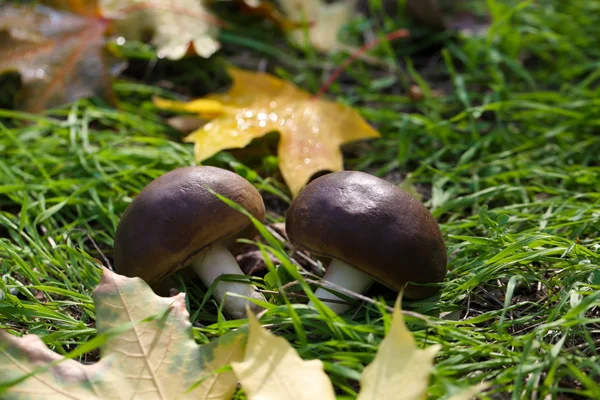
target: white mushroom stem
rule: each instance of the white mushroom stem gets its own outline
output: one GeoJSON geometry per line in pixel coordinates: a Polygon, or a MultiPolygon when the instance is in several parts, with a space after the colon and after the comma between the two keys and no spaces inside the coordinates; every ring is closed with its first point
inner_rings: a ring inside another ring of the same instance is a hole
{"type": "MultiPolygon", "coordinates": [[[[371,282],[373,278],[367,274],[355,268],[344,262],[334,258],[329,265],[325,274],[323,280],[357,293],[362,293],[371,282]]],[[[344,300],[322,287],[316,290],[315,294],[319,299],[326,300],[344,300]]],[[[326,302],[329,308],[338,314],[344,313],[350,309],[353,305],[331,302],[326,302]]],[[[308,305],[312,305],[311,301],[308,305]]]]}
{"type": "MultiPolygon", "coordinates": [[[[226,274],[244,275],[237,262],[229,250],[224,246],[220,244],[216,244],[206,251],[199,258],[192,262],[191,266],[208,289],[219,276],[226,274]]],[[[223,308],[225,312],[234,318],[239,319],[246,317],[246,304],[254,311],[258,311],[262,308],[243,298],[229,295],[226,296],[227,293],[233,293],[263,301],[266,301],[263,295],[259,292],[255,286],[247,283],[237,282],[230,282],[221,280],[216,286],[212,294],[216,301],[220,304],[224,301],[223,308]]]]}

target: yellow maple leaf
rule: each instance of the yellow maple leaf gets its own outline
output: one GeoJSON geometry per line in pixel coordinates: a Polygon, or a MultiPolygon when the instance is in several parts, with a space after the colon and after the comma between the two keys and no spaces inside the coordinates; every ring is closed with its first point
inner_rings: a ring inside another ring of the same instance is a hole
{"type": "Polygon", "coordinates": [[[414,338],[406,327],[402,315],[399,298],[396,303],[393,314],[391,326],[389,331],[379,347],[373,362],[365,368],[360,379],[361,387],[357,400],[417,400],[426,399],[427,390],[434,357],[441,348],[439,344],[421,350],[417,348],[414,338]]]}
{"type": "Polygon", "coordinates": [[[101,348],[101,360],[95,364],[85,365],[73,360],[64,358],[48,349],[37,335],[29,335],[19,338],[0,330],[0,386],[9,385],[8,389],[0,395],[2,399],[20,399],[24,398],[45,400],[80,399],[196,399],[229,400],[236,390],[237,380],[232,371],[216,372],[233,361],[242,360],[246,334],[242,331],[230,333],[211,343],[199,346],[195,343],[183,293],[170,298],[158,297],[147,284],[138,278],[127,278],[104,269],[102,279],[93,294],[96,310],[98,332],[107,334],[106,342],[101,348]]]}
{"type": "Polygon", "coordinates": [[[304,361],[284,338],[276,337],[261,326],[258,320],[249,310],[249,335],[244,360],[240,362],[234,362],[230,365],[238,378],[249,400],[336,400],[332,384],[323,369],[323,363],[319,360],[304,361]]]}
{"type": "MultiPolygon", "coordinates": [[[[284,338],[275,336],[262,327],[253,313],[249,312],[249,336],[243,361],[231,363],[232,368],[239,380],[249,400],[334,400],[335,396],[331,383],[324,371],[321,361],[316,360],[304,361],[284,338]]],[[[380,346],[373,362],[365,368],[360,380],[361,388],[357,400],[425,400],[434,358],[441,346],[435,345],[422,350],[417,348],[415,341],[405,325],[400,305],[400,299],[397,300],[390,329],[380,346]]],[[[488,384],[484,383],[463,391],[453,396],[451,400],[468,400],[485,388],[488,384]]]]}
{"type": "Polygon", "coordinates": [[[365,368],[360,379],[360,392],[356,400],[419,400],[427,398],[427,389],[434,357],[442,347],[438,345],[430,346],[422,350],[418,349],[414,338],[406,327],[400,306],[400,297],[395,304],[390,330],[381,343],[372,363],[365,368]]]}
{"type": "Polygon", "coordinates": [[[225,149],[245,147],[254,139],[274,131],[281,133],[278,149],[280,171],[293,196],[297,195],[315,173],[323,170],[338,171],[343,169],[343,157],[339,147],[343,144],[362,139],[380,137],[379,133],[364,120],[355,109],[324,99],[317,99],[288,82],[271,75],[232,68],[229,71],[233,79],[233,85],[227,93],[210,95],[205,98],[186,103],[176,102],[155,98],[156,107],[170,110],[194,112],[203,117],[216,117],[201,128],[188,135],[183,141],[195,143],[195,159],[200,162],[225,149]]]}

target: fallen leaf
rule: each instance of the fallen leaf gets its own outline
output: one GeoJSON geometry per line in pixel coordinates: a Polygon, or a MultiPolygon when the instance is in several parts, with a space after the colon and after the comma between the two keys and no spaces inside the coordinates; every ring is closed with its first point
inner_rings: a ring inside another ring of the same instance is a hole
{"type": "Polygon", "coordinates": [[[343,0],[329,4],[322,0],[278,0],[279,4],[286,15],[290,20],[301,21],[306,21],[308,25],[308,33],[303,28],[290,30],[288,34],[290,38],[301,46],[305,46],[311,44],[317,49],[324,52],[331,52],[343,49],[347,49],[348,47],[339,42],[338,35],[343,26],[348,23],[355,13],[356,0],[343,0]]]}
{"type": "Polygon", "coordinates": [[[36,335],[28,335],[18,338],[0,330],[0,387],[33,372],[37,373],[11,387],[1,395],[3,399],[112,399],[172,399],[193,398],[229,400],[236,389],[237,380],[231,371],[214,374],[217,369],[242,359],[245,335],[241,331],[228,334],[206,345],[198,346],[194,340],[183,293],[171,298],[158,297],[140,278],[127,278],[103,268],[102,279],[92,295],[96,306],[97,328],[99,334],[107,333],[106,341],[101,348],[101,361],[91,365],[84,365],[69,359],[61,362],[62,356],[50,351],[36,335]]]}
{"type": "Polygon", "coordinates": [[[284,338],[275,336],[262,327],[255,315],[249,310],[249,333],[244,360],[232,363],[232,369],[240,381],[244,391],[249,400],[334,400],[335,396],[332,384],[324,371],[322,362],[318,360],[304,361],[284,338]]]}
{"type": "Polygon", "coordinates": [[[396,303],[394,310],[390,329],[380,345],[373,362],[365,368],[360,379],[361,389],[356,400],[419,400],[426,399],[429,380],[434,358],[440,349],[441,345],[434,345],[422,350],[417,348],[414,338],[406,327],[403,319],[399,298],[396,303]]]}
{"type": "Polygon", "coordinates": [[[219,100],[205,99],[198,99],[187,102],[181,102],[157,98],[155,98],[154,102],[157,107],[177,112],[197,112],[205,118],[215,118],[221,115],[225,112],[225,107],[219,100]]]}
{"type": "MultiPolygon", "coordinates": [[[[318,360],[304,361],[285,339],[274,335],[263,328],[255,315],[249,312],[249,335],[243,361],[231,363],[232,368],[249,400],[332,400],[336,398],[330,381],[324,371],[322,362],[318,360]]],[[[434,345],[422,350],[418,349],[413,337],[406,327],[398,299],[395,307],[389,332],[381,343],[373,362],[364,369],[360,381],[362,387],[356,400],[424,400],[426,397],[430,374],[433,367],[433,359],[442,346],[434,345]]],[[[486,382],[456,393],[450,400],[468,400],[489,386],[486,382]]]]}
{"type": "Polygon", "coordinates": [[[229,72],[233,79],[233,85],[229,91],[223,94],[214,94],[202,99],[187,103],[174,102],[156,98],[154,102],[158,108],[198,113],[201,117],[213,117],[217,111],[221,113],[206,125],[187,136],[184,141],[195,143],[195,159],[200,162],[225,149],[245,147],[254,139],[274,131],[280,132],[280,140],[278,145],[279,169],[294,198],[314,174],[320,171],[338,171],[343,169],[343,157],[339,147],[343,144],[358,140],[381,136],[354,109],[328,100],[317,98],[288,82],[270,75],[231,68],[229,72]],[[205,100],[215,101],[221,104],[220,108],[205,100]]]}
{"type": "Polygon", "coordinates": [[[0,7],[0,72],[15,70],[20,73],[23,85],[17,97],[17,108],[33,112],[38,112],[51,107],[71,102],[80,98],[98,96],[112,103],[113,95],[109,67],[115,65],[104,48],[104,35],[106,28],[106,23],[99,19],[82,17],[66,12],[59,12],[43,6],[27,6],[5,5],[0,7]]]}
{"type": "Polygon", "coordinates": [[[191,44],[197,54],[203,57],[208,58],[220,48],[219,42],[215,39],[218,33],[218,20],[206,10],[201,0],[97,0],[101,13],[105,17],[113,20],[113,28],[116,33],[130,40],[144,40],[148,32],[152,36],[151,41],[157,48],[158,56],[170,59],[179,59],[186,55],[191,44]]]}

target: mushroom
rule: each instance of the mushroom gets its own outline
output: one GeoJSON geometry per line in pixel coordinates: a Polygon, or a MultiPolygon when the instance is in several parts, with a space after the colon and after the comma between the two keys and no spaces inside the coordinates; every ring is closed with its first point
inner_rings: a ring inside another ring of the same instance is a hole
{"type": "MultiPolygon", "coordinates": [[[[420,299],[435,294],[439,289],[431,286],[420,286],[407,283],[426,284],[441,282],[445,277],[447,260],[446,249],[439,226],[432,215],[423,204],[391,183],[363,172],[343,171],[322,176],[309,183],[292,203],[286,214],[286,232],[291,243],[295,246],[309,251],[314,255],[332,259],[322,280],[361,294],[374,279],[397,291],[404,289],[404,297],[411,299],[420,299]]],[[[318,298],[341,300],[338,296],[321,287],[315,293],[318,298]]],[[[352,307],[347,304],[333,303],[329,307],[339,315],[352,307]]]]}
{"type": "MultiPolygon", "coordinates": [[[[140,277],[152,286],[164,278],[189,265],[208,288],[222,274],[244,275],[231,252],[236,246],[238,238],[250,238],[256,235],[256,231],[249,218],[218,199],[207,187],[237,203],[261,222],[265,215],[264,203],[259,193],[247,180],[232,172],[219,168],[207,166],[177,168],[159,177],[146,186],[126,209],[119,223],[115,237],[114,252],[115,268],[120,274],[140,277]]],[[[220,281],[212,294],[219,305],[228,292],[264,301],[264,297],[253,285],[241,282],[220,281]]],[[[251,308],[257,308],[255,304],[234,296],[227,296],[222,308],[234,318],[243,318],[246,313],[245,307],[249,303],[251,308]]]]}

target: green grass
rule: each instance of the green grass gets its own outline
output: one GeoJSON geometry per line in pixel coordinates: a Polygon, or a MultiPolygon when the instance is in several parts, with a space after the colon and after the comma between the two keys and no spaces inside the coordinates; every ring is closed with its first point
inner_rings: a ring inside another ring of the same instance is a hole
{"type": "MultiPolygon", "coordinates": [[[[477,3],[478,8],[492,11],[494,20],[487,37],[457,38],[447,33],[435,34],[408,22],[403,16],[384,14],[378,0],[369,2],[374,19],[357,18],[341,36],[359,45],[365,32],[386,33],[410,24],[413,39],[383,44],[372,53],[390,62],[391,71],[357,61],[329,91],[331,97],[356,107],[384,136],[379,140],[347,147],[346,168],[367,171],[417,191],[441,224],[450,257],[449,272],[439,298],[403,303],[405,309],[429,315],[428,322],[408,316],[407,321],[421,347],[439,342],[443,347],[436,360],[430,395],[435,399],[485,379],[493,384],[488,398],[600,398],[600,174],[600,3],[581,0],[477,3]],[[416,103],[405,94],[410,84],[420,84],[426,99],[416,103]]],[[[40,335],[46,344],[59,353],[66,353],[95,336],[94,307],[89,295],[99,280],[100,270],[93,258],[104,260],[92,242],[110,259],[114,234],[120,215],[135,195],[152,179],[176,167],[194,165],[192,145],[180,143],[150,102],[151,95],[166,93],[155,83],[170,77],[191,96],[213,89],[220,63],[229,61],[252,69],[266,59],[270,70],[314,92],[322,84],[324,71],[342,62],[345,55],[321,56],[312,51],[298,52],[273,39],[265,23],[254,21],[223,33],[224,50],[215,62],[186,61],[148,69],[144,59],[114,86],[122,100],[120,109],[113,109],[94,101],[84,101],[37,116],[0,109],[0,326],[16,334],[29,333],[40,335]]],[[[288,339],[304,358],[321,358],[340,396],[355,397],[360,372],[372,359],[390,321],[389,313],[369,303],[333,322],[315,310],[297,303],[293,313],[278,295],[270,300],[277,305],[260,320],[288,339]]],[[[266,225],[281,221],[290,198],[270,158],[259,161],[237,153],[218,155],[209,163],[230,168],[252,181],[264,193],[269,213],[266,225]]],[[[178,289],[188,291],[188,302],[199,343],[241,325],[243,321],[219,321],[211,299],[200,309],[206,291],[200,283],[178,279],[178,289]]],[[[304,262],[287,246],[274,267],[283,283],[294,280],[295,261],[304,262]]],[[[266,279],[263,287],[274,290],[277,279],[266,279]]],[[[282,246],[272,238],[266,249],[282,246]]],[[[96,354],[83,355],[82,361],[95,360],[96,354]]]]}

